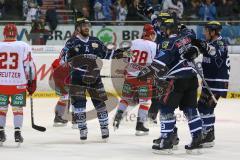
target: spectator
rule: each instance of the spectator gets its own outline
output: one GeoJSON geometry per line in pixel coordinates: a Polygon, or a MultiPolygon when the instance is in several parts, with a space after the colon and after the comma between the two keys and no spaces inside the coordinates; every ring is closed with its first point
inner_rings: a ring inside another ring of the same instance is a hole
{"type": "Polygon", "coordinates": [[[190,3],[188,8],[185,13],[186,13],[187,16],[191,19],[197,19],[198,17],[198,13],[197,15],[196,11],[199,11],[200,5],[200,0],[192,0],[190,3]]]}
{"type": "Polygon", "coordinates": [[[5,3],[4,5],[5,1],[6,0],[0,0],[0,17],[1,19],[4,13],[5,5],[5,3]]]}
{"type": "Polygon", "coordinates": [[[44,18],[42,18],[38,21],[33,21],[32,23],[32,27],[30,33],[30,37],[27,38],[30,38],[32,41],[32,45],[46,45],[47,40],[50,34],[50,32],[49,31],[45,29],[45,22],[44,18]]]}
{"type": "Polygon", "coordinates": [[[105,19],[105,17],[103,13],[103,7],[101,3],[100,2],[96,2],[95,4],[94,2],[94,19],[98,21],[101,21],[105,19]]]}
{"type": "Polygon", "coordinates": [[[96,14],[95,12],[95,17],[97,17],[99,19],[103,19],[109,21],[113,20],[112,19],[112,7],[113,5],[112,0],[95,0],[94,7],[94,11],[98,13],[96,14]]]}
{"type": "Polygon", "coordinates": [[[224,17],[226,19],[231,20],[235,18],[236,18],[237,14],[236,10],[237,12],[236,5],[237,7],[237,2],[232,0],[226,0],[224,1],[222,6],[219,6],[219,11],[218,13],[219,17],[224,17]]]}
{"type": "Polygon", "coordinates": [[[128,12],[126,20],[129,21],[141,21],[143,19],[138,13],[137,4],[138,6],[138,0],[135,0],[131,1],[127,1],[128,5],[128,12]]]}
{"type": "Polygon", "coordinates": [[[214,20],[216,19],[216,15],[217,11],[216,10],[215,3],[210,0],[206,0],[206,2],[201,4],[199,11],[199,15],[202,20],[207,21],[214,20]]]}
{"type": "Polygon", "coordinates": [[[26,21],[30,22],[38,20],[40,15],[40,10],[37,5],[38,4],[32,3],[34,2],[29,2],[28,6],[28,10],[27,14],[26,21]]]}
{"type": "MultiPolygon", "coordinates": [[[[125,21],[127,16],[127,12],[128,13],[126,0],[120,0],[116,8],[117,17],[116,15],[117,18],[115,19],[118,21],[125,21]]],[[[119,23],[119,25],[124,25],[124,23],[119,23]]]]}
{"type": "Polygon", "coordinates": [[[163,3],[163,10],[165,10],[175,14],[177,16],[175,17],[182,18],[183,12],[184,11],[183,4],[181,0],[165,0],[163,3]]]}
{"type": "Polygon", "coordinates": [[[58,22],[57,14],[56,9],[57,8],[49,7],[46,12],[46,22],[48,22],[50,30],[53,31],[57,28],[58,22]]]}

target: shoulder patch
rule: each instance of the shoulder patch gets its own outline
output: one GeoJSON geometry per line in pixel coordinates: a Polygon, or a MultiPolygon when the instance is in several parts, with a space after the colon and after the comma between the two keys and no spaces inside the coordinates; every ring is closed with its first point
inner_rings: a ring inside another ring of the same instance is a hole
{"type": "Polygon", "coordinates": [[[162,49],[166,49],[168,47],[169,41],[164,41],[162,44],[162,49]]]}

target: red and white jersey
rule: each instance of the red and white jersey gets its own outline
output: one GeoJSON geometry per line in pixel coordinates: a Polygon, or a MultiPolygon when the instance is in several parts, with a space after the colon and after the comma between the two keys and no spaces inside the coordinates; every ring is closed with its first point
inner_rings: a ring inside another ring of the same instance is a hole
{"type": "Polygon", "coordinates": [[[0,42],[0,94],[11,94],[18,93],[21,91],[25,91],[26,89],[27,80],[30,80],[30,74],[32,80],[36,80],[36,69],[33,60],[31,56],[31,48],[27,43],[20,41],[3,41],[5,42],[0,42]],[[30,71],[30,67],[31,69],[31,74],[30,71]]]}
{"type": "Polygon", "coordinates": [[[156,43],[148,40],[141,39],[137,39],[132,41],[131,52],[129,63],[126,69],[126,72],[127,76],[131,76],[136,77],[139,73],[142,68],[151,64],[156,54],[157,47],[156,43]]]}

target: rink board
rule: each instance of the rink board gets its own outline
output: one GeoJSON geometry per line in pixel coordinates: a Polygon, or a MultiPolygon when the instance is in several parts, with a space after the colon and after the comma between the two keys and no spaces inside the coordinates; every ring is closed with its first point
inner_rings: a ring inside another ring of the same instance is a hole
{"type": "MultiPolygon", "coordinates": [[[[34,59],[36,64],[37,69],[38,83],[37,91],[35,95],[35,97],[47,98],[52,97],[56,97],[56,96],[53,91],[53,89],[49,87],[49,79],[52,72],[51,63],[58,57],[61,50],[62,46],[32,46],[34,59]]],[[[122,77],[122,74],[115,73],[114,69],[119,69],[113,67],[118,63],[122,64],[121,60],[113,60],[112,62],[108,60],[102,60],[103,65],[102,68],[101,73],[104,77],[102,78],[107,92],[112,94],[116,96],[120,94],[121,92],[121,86],[115,86],[118,78],[113,78],[115,79],[110,78],[110,76],[117,77],[122,77]]],[[[230,62],[231,66],[230,77],[229,89],[228,98],[240,98],[240,76],[238,68],[239,68],[240,56],[240,54],[230,54],[230,62]]],[[[201,58],[200,56],[197,60],[197,63],[200,64],[201,58]]],[[[230,52],[236,49],[230,48],[230,52]]]]}

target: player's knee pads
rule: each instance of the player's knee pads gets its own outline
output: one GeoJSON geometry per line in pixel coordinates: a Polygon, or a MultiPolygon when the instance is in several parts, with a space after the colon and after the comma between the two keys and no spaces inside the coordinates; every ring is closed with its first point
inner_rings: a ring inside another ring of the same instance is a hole
{"type": "Polygon", "coordinates": [[[12,109],[14,116],[19,115],[23,115],[23,107],[21,106],[12,106],[12,109]]]}
{"type": "Polygon", "coordinates": [[[214,112],[214,107],[209,107],[205,105],[200,102],[198,104],[198,110],[200,114],[200,115],[213,114],[214,112]]]}
{"type": "Polygon", "coordinates": [[[183,110],[184,114],[189,121],[190,119],[190,121],[198,117],[199,117],[197,110],[195,107],[184,107],[183,110]]]}
{"type": "Polygon", "coordinates": [[[8,111],[8,106],[0,106],[0,116],[6,116],[6,115],[8,111]]]}
{"type": "Polygon", "coordinates": [[[73,96],[71,97],[72,103],[72,104],[74,107],[75,108],[86,108],[86,106],[87,100],[83,98],[77,96],[73,96]]]}
{"type": "Polygon", "coordinates": [[[106,105],[104,101],[95,99],[92,99],[92,102],[96,110],[99,110],[97,109],[106,107],[106,105]]]}
{"type": "Polygon", "coordinates": [[[139,100],[140,107],[142,105],[148,107],[149,108],[151,104],[151,100],[149,99],[144,99],[146,100],[140,99],[139,100]]]}

